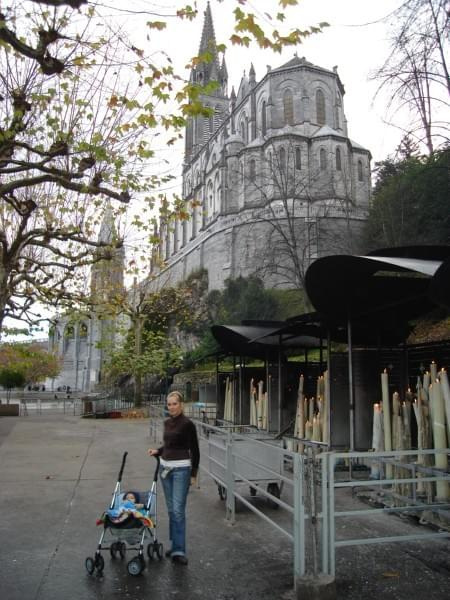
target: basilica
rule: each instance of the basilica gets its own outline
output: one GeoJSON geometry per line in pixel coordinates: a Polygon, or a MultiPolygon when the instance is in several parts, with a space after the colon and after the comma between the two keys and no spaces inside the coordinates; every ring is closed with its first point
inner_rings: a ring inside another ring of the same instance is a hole
{"type": "Polygon", "coordinates": [[[335,66],[330,70],[315,65],[296,55],[286,63],[275,68],[267,66],[267,71],[258,82],[253,64],[242,77],[237,93],[232,89],[228,96],[228,72],[225,60],[217,55],[212,13],[208,2],[198,54],[212,53],[214,60],[194,66],[190,75],[191,82],[204,86],[216,82],[214,91],[202,97],[202,103],[210,109],[210,115],[191,118],[186,127],[182,194],[189,219],[166,222],[161,218],[158,232],[160,244],[153,261],[154,274],[161,273],[173,284],[185,279],[191,272],[201,268],[208,271],[210,289],[220,289],[226,279],[258,273],[268,286],[302,287],[304,273],[312,260],[327,254],[357,252],[360,229],[367,215],[371,187],[370,152],[348,137],[344,101],[345,90],[335,66]]]}
{"type": "MultiPolygon", "coordinates": [[[[210,90],[201,100],[209,110],[209,115],[190,118],[186,126],[182,196],[188,218],[169,220],[161,217],[156,233],[160,242],[152,256],[152,270],[149,279],[157,285],[175,285],[200,269],[208,271],[209,289],[221,289],[226,279],[257,274],[268,287],[301,288],[306,270],[311,262],[322,255],[358,253],[360,232],[367,215],[371,191],[370,152],[349,138],[344,107],[345,90],[336,68],[329,69],[314,65],[305,58],[294,55],[291,60],[277,67],[270,67],[258,81],[252,64],[242,77],[238,90],[228,93],[228,72],[225,59],[217,54],[212,14],[209,2],[204,15],[199,55],[209,52],[214,60],[197,64],[191,71],[190,81],[210,90]]],[[[58,350],[64,361],[63,371],[50,387],[92,391],[100,384],[105,336],[114,336],[114,325],[93,315],[74,325],[64,319],[56,320],[51,333],[50,346],[58,350]]],[[[112,262],[93,268],[91,287],[100,289],[104,278],[123,287],[123,256],[119,253],[112,262]]],[[[106,242],[113,234],[114,224],[106,217],[99,237],[106,242]]]]}

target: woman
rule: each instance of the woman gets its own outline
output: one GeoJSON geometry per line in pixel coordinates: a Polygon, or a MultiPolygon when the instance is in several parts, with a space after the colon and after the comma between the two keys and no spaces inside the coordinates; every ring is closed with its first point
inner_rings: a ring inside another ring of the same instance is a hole
{"type": "Polygon", "coordinates": [[[160,476],[166,501],[169,518],[169,533],[171,545],[171,549],[166,552],[166,556],[171,556],[174,563],[188,565],[185,543],[186,523],[185,513],[187,496],[190,484],[194,482],[198,470],[200,455],[197,434],[194,423],[183,414],[183,395],[176,390],[167,395],[167,406],[169,417],[164,422],[163,445],[157,449],[148,449],[149,456],[160,456],[160,476]]]}

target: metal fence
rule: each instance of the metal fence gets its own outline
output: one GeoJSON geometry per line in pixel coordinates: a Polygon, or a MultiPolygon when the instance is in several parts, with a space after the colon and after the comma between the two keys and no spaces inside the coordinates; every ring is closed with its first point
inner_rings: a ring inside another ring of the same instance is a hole
{"type": "Polygon", "coordinates": [[[448,461],[449,449],[440,450],[414,450],[387,452],[328,452],[320,455],[322,480],[321,491],[323,506],[322,543],[322,572],[335,576],[336,567],[336,550],[346,546],[440,539],[450,537],[450,511],[449,495],[450,471],[436,468],[429,464],[435,454],[446,454],[448,461]],[[339,538],[338,520],[344,517],[355,519],[378,514],[406,514],[419,516],[429,511],[442,519],[442,523],[447,523],[447,531],[419,533],[412,535],[405,535],[357,538],[339,538]],[[349,489],[353,490],[364,487],[371,488],[377,500],[377,506],[361,510],[337,510],[336,505],[336,495],[340,490],[349,489]],[[377,473],[377,478],[339,480],[336,476],[336,466],[343,461],[348,463],[367,464],[377,473]],[[382,503],[387,506],[379,507],[382,503]]]}
{"type": "MultiPolygon", "coordinates": [[[[72,398],[24,398],[20,399],[20,416],[59,414],[99,418],[106,417],[122,416],[135,408],[133,401],[122,398],[112,397],[100,397],[72,398]]],[[[141,407],[141,410],[147,411],[147,406],[144,402],[141,407]]]]}
{"type": "MultiPolygon", "coordinates": [[[[214,480],[218,487],[219,496],[225,501],[226,519],[236,522],[236,502],[238,501],[279,532],[293,544],[293,567],[294,581],[305,575],[324,573],[334,577],[336,572],[336,552],[343,546],[450,538],[450,517],[448,499],[437,497],[450,483],[450,472],[430,465],[436,453],[449,454],[450,450],[420,450],[381,452],[329,452],[324,445],[304,440],[297,440],[300,452],[284,449],[285,442],[258,431],[254,427],[222,423],[220,427],[197,419],[196,426],[203,444],[207,446],[206,460],[202,459],[200,470],[214,480]],[[447,521],[447,530],[437,531],[419,529],[415,535],[381,537],[374,529],[372,537],[350,539],[341,526],[343,517],[362,518],[377,514],[405,514],[419,516],[427,511],[447,521]],[[369,490],[378,497],[375,505],[363,504],[368,508],[361,509],[361,502],[353,511],[347,506],[348,494],[359,490],[369,490]],[[256,494],[267,502],[253,501],[256,494]]],[[[150,420],[150,434],[154,440],[161,434],[163,406],[153,408],[150,420]]]]}
{"type": "Polygon", "coordinates": [[[48,414],[65,414],[77,416],[81,416],[83,413],[83,403],[81,399],[66,399],[46,400],[37,398],[35,399],[20,399],[20,415],[24,416],[48,414]]]}

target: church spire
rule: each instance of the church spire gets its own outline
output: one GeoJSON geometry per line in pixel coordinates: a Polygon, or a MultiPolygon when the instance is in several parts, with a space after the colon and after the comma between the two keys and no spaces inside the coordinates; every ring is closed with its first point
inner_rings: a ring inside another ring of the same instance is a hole
{"type": "Polygon", "coordinates": [[[102,244],[111,246],[111,255],[109,259],[102,259],[94,262],[91,268],[91,296],[98,299],[102,298],[105,299],[110,295],[112,291],[121,291],[123,287],[125,255],[123,246],[118,244],[119,238],[111,205],[108,204],[104,213],[98,236],[98,241],[102,244]]]}
{"type": "Polygon", "coordinates": [[[214,29],[211,9],[209,1],[208,1],[206,9],[204,13],[204,21],[203,28],[199,50],[200,55],[206,52],[211,51],[212,47],[215,49],[216,45],[214,29]]]}
{"type": "Polygon", "coordinates": [[[214,28],[210,4],[208,1],[204,16],[204,20],[203,27],[199,49],[199,56],[207,54],[212,54],[212,60],[208,61],[202,61],[191,70],[191,80],[201,85],[205,85],[211,81],[218,81],[221,68],[217,52],[214,28]]]}

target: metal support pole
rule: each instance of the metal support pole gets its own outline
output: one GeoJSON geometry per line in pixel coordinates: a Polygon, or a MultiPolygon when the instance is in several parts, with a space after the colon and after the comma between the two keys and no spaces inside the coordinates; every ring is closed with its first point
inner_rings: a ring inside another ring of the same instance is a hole
{"type": "Polygon", "coordinates": [[[243,424],[243,418],[242,414],[243,404],[243,381],[244,363],[244,359],[241,355],[240,357],[239,380],[239,424],[243,424]]]}
{"type": "Polygon", "coordinates": [[[271,417],[272,413],[271,408],[272,403],[271,390],[270,372],[269,365],[269,359],[266,353],[265,363],[266,377],[266,383],[267,405],[267,430],[269,431],[271,428],[272,419],[271,417]]]}
{"type": "MultiPolygon", "coordinates": [[[[349,438],[350,451],[355,451],[355,415],[354,392],[353,369],[353,360],[352,337],[352,330],[350,317],[348,318],[347,325],[348,358],[348,374],[349,396],[349,438]]],[[[351,463],[350,468],[351,470],[351,463]]]]}
{"type": "Polygon", "coordinates": [[[329,512],[328,491],[329,487],[328,482],[328,461],[329,456],[326,452],[321,455],[322,460],[321,469],[321,475],[322,516],[322,572],[325,574],[329,574],[329,512]]]}
{"type": "Polygon", "coordinates": [[[331,414],[332,403],[331,392],[332,387],[331,384],[331,336],[328,328],[327,335],[327,370],[328,374],[327,381],[327,389],[325,390],[326,396],[328,400],[327,421],[324,426],[327,428],[328,438],[328,448],[332,448],[332,437],[331,414]]]}
{"type": "Polygon", "coordinates": [[[220,411],[218,410],[220,406],[220,393],[219,372],[219,356],[217,353],[216,358],[216,394],[215,392],[216,400],[216,418],[219,418],[219,413],[220,411]]]}
{"type": "Polygon", "coordinates": [[[328,550],[329,556],[329,574],[334,577],[335,575],[335,498],[334,477],[335,459],[333,454],[330,453],[328,463],[328,486],[329,504],[328,508],[329,520],[328,550]]]}
{"type": "Polygon", "coordinates": [[[233,525],[235,522],[235,507],[234,484],[234,474],[233,435],[230,431],[227,433],[226,454],[227,467],[226,476],[227,491],[226,496],[226,519],[230,521],[233,525]]]}
{"type": "Polygon", "coordinates": [[[294,509],[293,513],[294,527],[294,585],[296,585],[297,579],[305,575],[305,514],[303,500],[303,456],[296,452],[293,456],[293,495],[294,509]]]}
{"type": "Polygon", "coordinates": [[[278,432],[281,432],[282,427],[281,418],[281,407],[282,385],[282,376],[281,353],[281,336],[279,337],[278,358],[278,405],[277,410],[278,414],[277,419],[278,417],[278,432]]]}

